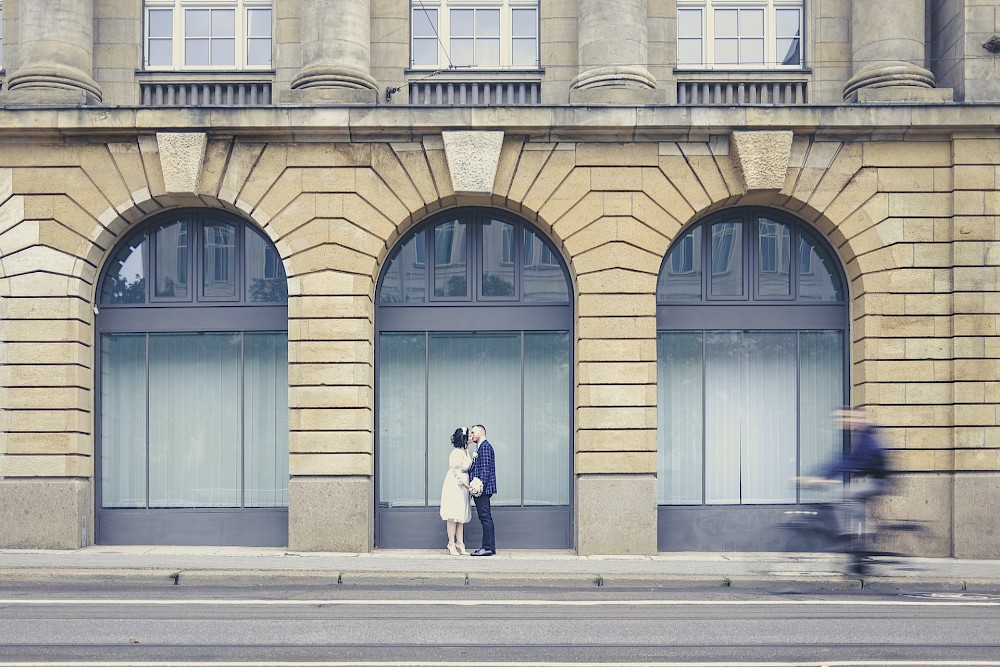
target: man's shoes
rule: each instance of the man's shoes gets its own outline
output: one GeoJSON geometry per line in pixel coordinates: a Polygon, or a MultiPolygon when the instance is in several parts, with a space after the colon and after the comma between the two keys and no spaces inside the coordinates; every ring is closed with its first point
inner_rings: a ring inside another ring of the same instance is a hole
{"type": "Polygon", "coordinates": [[[480,548],[480,549],[470,554],[473,556],[490,556],[495,555],[496,552],[480,548]]]}

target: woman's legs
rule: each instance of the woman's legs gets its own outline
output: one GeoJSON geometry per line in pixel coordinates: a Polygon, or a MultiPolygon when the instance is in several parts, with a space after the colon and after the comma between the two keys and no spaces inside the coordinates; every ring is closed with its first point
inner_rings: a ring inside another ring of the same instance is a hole
{"type": "Polygon", "coordinates": [[[448,545],[447,546],[449,553],[453,555],[460,555],[455,543],[457,526],[459,525],[457,521],[447,520],[448,545]]]}
{"type": "Polygon", "coordinates": [[[455,541],[456,545],[460,554],[465,555],[467,552],[465,548],[464,541],[464,523],[456,522],[456,537],[455,541]]]}

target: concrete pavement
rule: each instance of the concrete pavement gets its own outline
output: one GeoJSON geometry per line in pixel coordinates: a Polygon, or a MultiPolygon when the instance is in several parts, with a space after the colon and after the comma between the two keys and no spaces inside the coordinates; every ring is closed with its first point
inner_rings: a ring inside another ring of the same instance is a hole
{"type": "Polygon", "coordinates": [[[162,584],[264,585],[269,584],[495,586],[584,586],[635,587],[724,586],[748,588],[794,585],[797,590],[870,589],[952,592],[1000,592],[1000,561],[941,558],[883,557],[875,559],[870,575],[860,577],[843,575],[843,557],[835,554],[772,553],[662,553],[652,556],[581,556],[569,551],[503,551],[491,558],[451,557],[443,550],[376,550],[370,553],[295,552],[280,548],[122,546],[93,546],[73,551],[31,550],[0,550],[0,584],[31,582],[162,584]]]}

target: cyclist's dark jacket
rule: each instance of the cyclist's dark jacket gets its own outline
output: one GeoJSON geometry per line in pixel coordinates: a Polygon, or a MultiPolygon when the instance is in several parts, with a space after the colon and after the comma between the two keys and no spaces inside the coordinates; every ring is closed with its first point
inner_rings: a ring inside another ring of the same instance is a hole
{"type": "Polygon", "coordinates": [[[839,460],[827,466],[823,473],[824,477],[833,478],[846,472],[859,476],[868,476],[878,478],[885,478],[888,472],[886,459],[877,430],[874,426],[867,426],[863,429],[853,433],[852,440],[852,449],[839,460]]]}

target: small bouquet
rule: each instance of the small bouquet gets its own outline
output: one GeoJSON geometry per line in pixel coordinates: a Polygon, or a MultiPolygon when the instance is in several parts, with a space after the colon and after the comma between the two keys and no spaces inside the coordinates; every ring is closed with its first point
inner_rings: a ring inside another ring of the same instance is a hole
{"type": "Polygon", "coordinates": [[[470,492],[472,496],[478,497],[482,494],[483,490],[483,483],[478,477],[474,477],[470,483],[470,492]]]}

